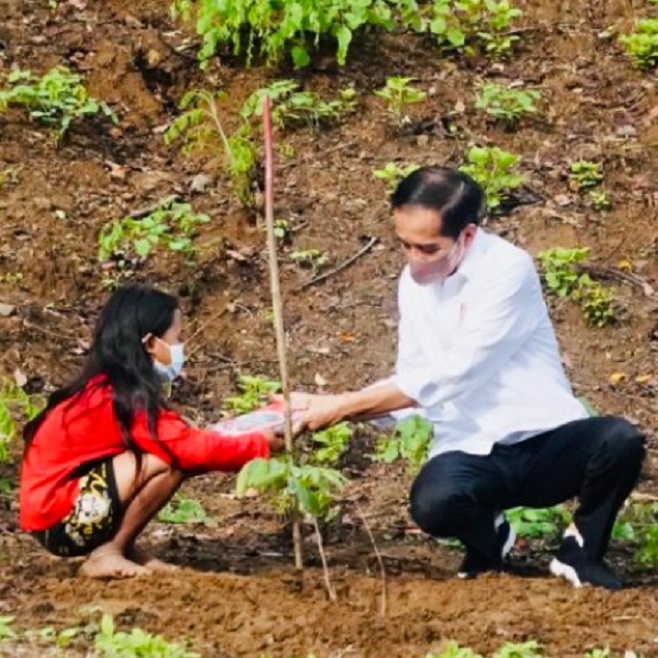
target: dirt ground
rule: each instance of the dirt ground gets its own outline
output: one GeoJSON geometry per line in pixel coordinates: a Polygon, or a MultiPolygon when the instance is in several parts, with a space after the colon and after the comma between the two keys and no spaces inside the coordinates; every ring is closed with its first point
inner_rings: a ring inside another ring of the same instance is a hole
{"type": "MultiPolygon", "coordinates": [[[[623,0],[518,1],[525,12],[519,52],[508,62],[492,66],[437,56],[426,41],[410,36],[367,36],[357,43],[345,69],[324,61],[302,73],[245,68],[239,61],[214,62],[205,78],[196,67],[193,48],[179,49],[190,35],[169,20],[166,0],[60,2],[56,11],[36,0],[0,0],[0,77],[16,66],[41,72],[62,63],[85,74],[91,94],[109,103],[121,118],[116,128],[98,121],[75,128],[66,143],[54,150],[46,131],[13,111],[0,116],[0,171],[11,166],[19,178],[0,187],[0,300],[18,311],[0,319],[0,374],[25,373],[29,391],[49,391],[64,382],[81,364],[95,318],[106,296],[96,255],[98,231],[104,223],[176,193],[214,220],[202,228],[198,243],[207,245],[192,272],[174,255],[160,254],[134,276],[180,294],[194,339],[192,360],[173,394],[185,413],[201,423],[216,419],[221,398],[234,390],[238,373],[278,376],[262,223],[236,207],[216,162],[207,155],[188,157],[162,143],[162,129],[174,118],[179,97],[189,88],[211,84],[228,91],[227,116],[268,79],[295,76],[308,88],[329,95],[353,83],[361,100],[357,111],[338,125],[315,132],[304,128],[285,135],[296,154],[278,167],[277,216],[289,220],[292,239],[281,254],[292,376],[296,388],[335,391],[364,385],[388,373],[393,362],[396,319],[395,288],[401,262],[391,231],[385,187],[371,172],[390,161],[459,165],[470,143],[494,144],[521,155],[528,180],[522,203],[487,227],[533,252],[555,246],[589,245],[594,262],[604,268],[630,262],[635,283],[614,276],[604,282],[616,289],[619,323],[603,330],[586,327],[578,309],[568,303],[551,304],[566,368],[576,390],[602,412],[626,415],[648,434],[649,451],[639,491],[658,496],[658,370],[658,295],[648,295],[638,281],[658,288],[658,162],[656,158],[658,103],[655,73],[638,73],[604,32],[612,23],[627,29],[646,3],[623,0]],[[490,124],[472,110],[477,84],[485,77],[502,81],[522,80],[543,91],[542,112],[512,133],[490,124]],[[430,98],[412,109],[414,129],[397,135],[373,92],[391,75],[412,75],[430,98]],[[613,208],[604,214],[590,209],[566,184],[567,163],[582,157],[602,161],[613,208]],[[373,236],[379,241],[371,251],[324,283],[298,290],[312,275],[289,261],[291,249],[322,249],[334,267],[354,254],[373,236]],[[202,172],[212,181],[204,192],[193,192],[192,181],[202,172]],[[615,372],[626,376],[612,385],[615,372]]],[[[412,527],[404,506],[408,480],[401,470],[370,463],[357,446],[346,502],[325,540],[339,601],[327,601],[314,543],[308,538],[309,569],[300,577],[290,566],[290,542],[281,521],[262,502],[234,500],[231,477],[204,477],[186,486],[185,494],[199,498],[214,522],[205,526],[152,525],[147,540],[160,554],[184,567],[179,573],[136,582],[90,583],[74,577],[78,564],[51,559],[18,531],[15,494],[0,497],[0,614],[15,614],[19,628],[62,627],[82,621],[95,606],[116,615],[120,626],[138,626],[176,640],[186,637],[206,656],[290,655],[419,657],[452,638],[487,653],[509,640],[538,639],[553,658],[570,658],[599,645],[658,657],[658,573],[638,570],[624,546],[613,546],[610,557],[632,586],[624,592],[574,591],[547,577],[548,545],[521,548],[513,562],[514,573],[464,583],[453,578],[461,553],[421,537],[412,527]],[[387,615],[379,615],[381,581],[356,503],[364,510],[382,552],[388,577],[387,615]]],[[[16,479],[16,466],[0,472],[16,479]]]]}

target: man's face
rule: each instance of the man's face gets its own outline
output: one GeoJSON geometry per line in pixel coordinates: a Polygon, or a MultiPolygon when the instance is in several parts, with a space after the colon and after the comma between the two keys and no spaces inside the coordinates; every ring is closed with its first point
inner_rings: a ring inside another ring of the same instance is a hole
{"type": "Polygon", "coordinates": [[[455,272],[462,260],[466,250],[471,244],[477,230],[476,226],[471,224],[466,227],[457,240],[441,235],[442,221],[440,215],[433,210],[420,206],[404,206],[394,211],[395,230],[404,254],[409,264],[412,278],[421,286],[442,281],[455,272]]]}

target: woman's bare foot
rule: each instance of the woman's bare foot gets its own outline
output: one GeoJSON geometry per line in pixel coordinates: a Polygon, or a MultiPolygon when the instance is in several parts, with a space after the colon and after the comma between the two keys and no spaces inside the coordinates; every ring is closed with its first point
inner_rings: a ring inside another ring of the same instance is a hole
{"type": "Polygon", "coordinates": [[[79,573],[87,577],[99,579],[122,578],[128,578],[145,575],[147,575],[151,572],[143,566],[126,558],[122,554],[112,547],[101,546],[90,554],[80,568],[79,573]]]}
{"type": "Polygon", "coordinates": [[[161,572],[174,571],[178,569],[176,565],[162,561],[148,554],[139,548],[133,547],[128,553],[129,558],[137,564],[142,566],[150,572],[161,572]]]}

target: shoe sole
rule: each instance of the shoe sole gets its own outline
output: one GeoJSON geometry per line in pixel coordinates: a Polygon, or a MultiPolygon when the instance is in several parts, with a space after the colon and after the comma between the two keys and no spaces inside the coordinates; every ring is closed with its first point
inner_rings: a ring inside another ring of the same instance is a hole
{"type": "Polygon", "coordinates": [[[549,568],[550,572],[555,576],[566,579],[574,588],[579,588],[583,586],[582,582],[581,582],[575,569],[571,566],[562,562],[555,557],[551,562],[549,568]]]}

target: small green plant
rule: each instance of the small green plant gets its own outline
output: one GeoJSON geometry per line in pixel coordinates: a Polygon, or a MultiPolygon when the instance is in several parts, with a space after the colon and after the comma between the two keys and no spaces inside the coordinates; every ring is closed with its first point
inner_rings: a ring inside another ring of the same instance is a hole
{"type": "Polygon", "coordinates": [[[461,166],[460,170],[468,174],[483,187],[487,200],[488,210],[493,213],[500,210],[501,205],[505,197],[509,192],[522,186],[526,177],[515,169],[520,161],[520,157],[497,147],[482,147],[474,146],[467,151],[466,164],[461,166]]]}
{"type": "Polygon", "coordinates": [[[23,280],[23,275],[19,272],[8,272],[0,275],[0,283],[5,283],[11,285],[15,285],[19,283],[23,280]]]}
{"type": "Polygon", "coordinates": [[[5,640],[14,639],[16,636],[16,632],[12,628],[12,624],[15,618],[12,616],[0,616],[0,642],[5,640]]]}
{"type": "Polygon", "coordinates": [[[274,124],[282,130],[289,126],[302,123],[317,129],[321,123],[338,119],[346,113],[354,109],[356,102],[356,92],[351,86],[339,92],[338,98],[329,101],[323,100],[316,92],[300,90],[299,83],[290,79],[276,81],[267,87],[259,89],[252,93],[244,104],[240,112],[241,118],[248,123],[253,117],[262,117],[263,98],[268,97],[272,100],[272,119],[274,124]]]}
{"type": "Polygon", "coordinates": [[[389,437],[385,436],[380,437],[376,447],[376,452],[372,459],[386,463],[392,463],[402,459],[406,460],[408,473],[414,475],[420,468],[427,458],[433,435],[433,427],[431,423],[419,416],[411,416],[400,421],[396,426],[393,435],[389,437]]]}
{"type": "Polygon", "coordinates": [[[347,449],[354,433],[353,427],[347,422],[342,422],[324,430],[313,433],[311,437],[312,441],[320,446],[313,454],[314,461],[323,465],[333,465],[337,464],[340,458],[347,449]]]}
{"type": "Polygon", "coordinates": [[[523,643],[513,643],[509,642],[502,646],[499,650],[494,653],[492,658],[544,658],[541,645],[535,640],[531,640],[523,643]]]}
{"type": "Polygon", "coordinates": [[[382,168],[373,170],[373,176],[386,182],[389,191],[393,191],[401,180],[402,180],[421,167],[415,163],[411,163],[405,166],[401,166],[394,162],[389,162],[382,168]]]}
{"type": "Polygon", "coordinates": [[[514,529],[517,535],[524,538],[557,537],[564,528],[568,521],[570,516],[567,510],[562,506],[538,509],[523,507],[519,507],[506,510],[505,515],[510,524],[514,529]]]}
{"type": "Polygon", "coordinates": [[[579,191],[588,190],[597,186],[603,181],[603,176],[600,165],[594,162],[586,160],[579,160],[571,164],[569,172],[569,178],[575,185],[579,191]]]}
{"type": "Polygon", "coordinates": [[[243,497],[250,488],[262,494],[271,495],[276,508],[281,514],[290,510],[291,502],[295,500],[295,510],[303,514],[308,514],[316,520],[330,515],[336,497],[348,481],[340,472],[334,469],[306,464],[296,465],[281,458],[273,458],[268,460],[262,459],[253,460],[243,467],[238,476],[236,490],[238,496],[243,497]]]}
{"type": "Polygon", "coordinates": [[[290,255],[291,260],[303,267],[307,267],[317,271],[329,262],[329,258],[326,252],[316,249],[308,249],[306,250],[299,250],[291,252],[290,255]]]}
{"type": "Polygon", "coordinates": [[[647,69],[654,68],[658,63],[658,18],[646,18],[638,21],[633,32],[621,35],[618,40],[624,47],[628,56],[630,57],[634,65],[640,69],[647,69]]]}
{"type": "Polygon", "coordinates": [[[231,180],[236,197],[244,206],[250,206],[253,201],[252,184],[255,166],[257,162],[257,149],[252,139],[251,126],[244,121],[233,133],[228,134],[219,115],[218,104],[228,98],[224,91],[214,94],[205,90],[193,89],[185,94],[180,102],[179,107],[182,113],[175,119],[164,134],[164,143],[169,144],[179,140],[183,142],[183,151],[187,152],[201,148],[207,144],[218,140],[223,152],[223,165],[231,180]]]}
{"type": "Polygon", "coordinates": [[[587,261],[589,254],[589,248],[564,248],[558,247],[537,254],[542,264],[544,279],[550,292],[560,297],[569,297],[580,304],[584,315],[589,324],[601,327],[612,323],[615,319],[613,294],[598,282],[592,280],[588,273],[582,271],[582,265],[587,261]]]}
{"type": "Polygon", "coordinates": [[[274,225],[274,233],[275,237],[281,240],[285,239],[289,236],[290,232],[290,226],[288,220],[281,218],[275,220],[274,225]]]}
{"type": "Polygon", "coordinates": [[[600,211],[604,211],[609,210],[612,206],[609,196],[606,191],[602,190],[590,190],[588,194],[593,208],[600,211]]]}
{"type": "Polygon", "coordinates": [[[414,78],[406,77],[388,77],[384,88],[378,90],[374,93],[386,101],[387,110],[398,124],[403,124],[409,120],[404,113],[406,106],[421,102],[425,100],[427,96],[425,92],[416,88],[411,83],[414,78]]]}
{"type": "Polygon", "coordinates": [[[158,514],[158,520],[165,523],[205,523],[209,520],[207,514],[200,501],[184,497],[181,493],[177,493],[158,514]]]}
{"type": "Polygon", "coordinates": [[[37,630],[29,630],[24,634],[29,640],[34,639],[39,645],[53,645],[57,647],[64,647],[68,645],[77,637],[81,634],[82,629],[74,627],[66,628],[59,630],[52,627],[45,627],[37,630]]]}
{"type": "Polygon", "coordinates": [[[23,107],[27,109],[31,118],[36,121],[53,127],[55,143],[59,144],[75,120],[92,115],[103,114],[116,123],[118,118],[105,103],[98,101],[90,96],[80,76],[62,67],[55,67],[41,77],[33,74],[27,70],[15,70],[7,78],[8,89],[0,89],[0,113],[12,106],[23,107]]]}
{"type": "Polygon", "coordinates": [[[476,108],[484,111],[490,116],[503,122],[510,127],[516,124],[522,117],[537,112],[536,102],[541,98],[540,92],[533,90],[522,90],[491,83],[484,85],[476,101],[476,108]]]}
{"type": "Polygon", "coordinates": [[[614,658],[610,651],[608,647],[605,648],[596,648],[590,651],[585,654],[584,658],[614,658]]]}
{"type": "Polygon", "coordinates": [[[11,167],[6,167],[2,170],[0,170],[0,191],[4,185],[8,183],[15,184],[19,182],[18,174],[15,168],[11,167]]]}
{"type": "Polygon", "coordinates": [[[3,378],[0,382],[0,463],[6,463],[10,461],[10,446],[17,434],[19,425],[34,418],[45,407],[45,401],[39,396],[31,396],[11,380],[3,378]]]}
{"type": "Polygon", "coordinates": [[[312,51],[323,41],[330,39],[336,44],[336,57],[339,64],[344,65],[353,36],[369,28],[380,27],[390,31],[396,26],[395,13],[400,12],[409,23],[418,19],[415,0],[300,0],[296,2],[279,2],[264,0],[200,0],[195,4],[190,0],[175,0],[172,6],[173,17],[181,16],[185,20],[195,20],[197,33],[202,37],[202,46],[198,56],[203,68],[219,47],[230,47],[235,55],[245,54],[249,65],[255,57],[263,58],[269,66],[277,63],[288,54],[297,68],[310,64],[312,51]]]}
{"type": "Polygon", "coordinates": [[[617,520],[613,529],[613,539],[627,542],[635,546],[635,562],[642,567],[653,569],[658,568],[658,503],[647,503],[639,501],[633,501],[625,506],[617,520]]]}
{"type": "Polygon", "coordinates": [[[425,658],[483,658],[481,655],[469,648],[460,646],[456,641],[452,640],[447,643],[445,648],[439,653],[430,653],[426,654],[425,658]]]}
{"type": "Polygon", "coordinates": [[[261,376],[238,375],[238,387],[241,392],[238,396],[227,397],[223,399],[222,404],[223,408],[233,414],[242,414],[250,412],[267,403],[271,396],[279,391],[281,387],[279,382],[270,380],[261,376]]]}
{"type": "Polygon", "coordinates": [[[116,631],[112,617],[104,615],[102,619],[100,631],[95,637],[95,648],[101,658],[201,658],[199,654],[191,651],[185,646],[178,643],[167,642],[162,636],[149,634],[138,628],[134,628],[130,632],[116,631]]]}
{"type": "Polygon", "coordinates": [[[482,51],[493,58],[500,58],[509,54],[519,37],[512,33],[513,24],[523,13],[520,9],[513,7],[509,0],[434,0],[429,16],[429,31],[436,39],[441,50],[462,52],[470,56],[482,51]]]}
{"type": "Polygon", "coordinates": [[[143,218],[135,219],[129,216],[119,220],[115,220],[103,226],[98,236],[98,262],[105,263],[114,260],[119,270],[123,269],[131,258],[147,259],[153,250],[161,246],[168,250],[182,253],[189,262],[196,257],[196,249],[192,238],[199,225],[210,222],[210,216],[203,214],[195,213],[190,204],[168,201],[143,218]]]}

